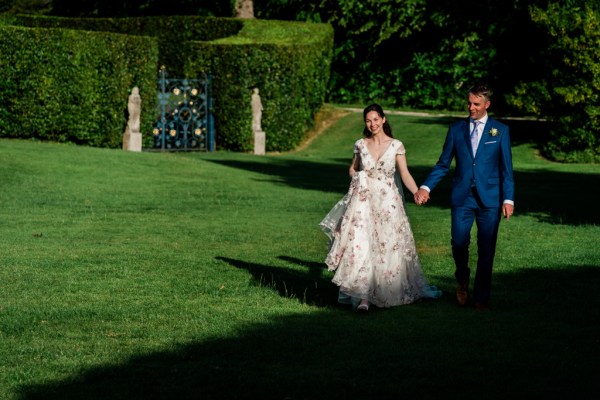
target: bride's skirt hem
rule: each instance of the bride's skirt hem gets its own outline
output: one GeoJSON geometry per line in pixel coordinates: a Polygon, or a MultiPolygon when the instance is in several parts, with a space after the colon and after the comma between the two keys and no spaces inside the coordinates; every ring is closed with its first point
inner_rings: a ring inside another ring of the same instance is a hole
{"type": "Polygon", "coordinates": [[[357,292],[339,285],[338,303],[343,304],[352,305],[356,307],[360,301],[365,299],[377,307],[382,308],[388,308],[396,306],[406,305],[429,299],[439,299],[442,295],[442,291],[438,289],[435,285],[426,285],[418,295],[404,297],[399,299],[391,300],[387,299],[385,300],[380,299],[371,295],[357,292]]]}

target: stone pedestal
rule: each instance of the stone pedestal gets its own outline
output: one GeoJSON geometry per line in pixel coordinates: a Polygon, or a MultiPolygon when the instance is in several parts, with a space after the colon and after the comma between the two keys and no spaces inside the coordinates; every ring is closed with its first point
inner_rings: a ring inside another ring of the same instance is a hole
{"type": "Polygon", "coordinates": [[[265,153],[265,138],[266,136],[264,131],[260,130],[261,131],[254,131],[253,136],[254,134],[254,154],[257,155],[264,155],[265,153]]]}
{"type": "Polygon", "coordinates": [[[123,150],[127,151],[142,152],[142,134],[139,132],[132,132],[127,128],[123,136],[123,150]]]}

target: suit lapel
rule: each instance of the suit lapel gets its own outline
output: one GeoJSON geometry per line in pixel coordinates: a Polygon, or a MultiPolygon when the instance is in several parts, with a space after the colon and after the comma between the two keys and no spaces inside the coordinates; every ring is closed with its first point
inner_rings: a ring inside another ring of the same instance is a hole
{"type": "Polygon", "coordinates": [[[489,116],[488,119],[485,124],[482,136],[482,142],[484,138],[484,137],[489,136],[489,133],[493,125],[492,120],[489,116]]]}
{"type": "Polygon", "coordinates": [[[477,156],[476,157],[486,148],[485,143],[489,141],[490,137],[491,137],[489,133],[493,127],[493,120],[489,117],[488,117],[482,133],[481,140],[480,140],[477,152],[477,156]]]}
{"type": "Polygon", "coordinates": [[[490,123],[490,119],[489,116],[486,122],[486,123],[483,127],[482,133],[478,146],[477,152],[475,158],[477,158],[481,153],[485,147],[484,144],[486,140],[486,133],[488,130],[487,128],[490,123]]]}

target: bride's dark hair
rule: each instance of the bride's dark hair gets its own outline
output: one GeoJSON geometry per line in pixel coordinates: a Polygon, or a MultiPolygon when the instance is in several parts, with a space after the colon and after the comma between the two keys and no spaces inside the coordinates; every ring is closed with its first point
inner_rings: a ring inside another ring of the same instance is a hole
{"type": "MultiPolygon", "coordinates": [[[[381,118],[385,118],[384,112],[381,106],[377,104],[371,104],[364,109],[363,114],[363,121],[366,121],[366,117],[369,112],[374,111],[378,113],[381,118]]],[[[383,125],[383,130],[386,135],[393,138],[391,126],[388,124],[387,119],[383,125]]],[[[363,131],[363,135],[367,138],[372,136],[372,133],[368,130],[366,125],[363,131]]]]}

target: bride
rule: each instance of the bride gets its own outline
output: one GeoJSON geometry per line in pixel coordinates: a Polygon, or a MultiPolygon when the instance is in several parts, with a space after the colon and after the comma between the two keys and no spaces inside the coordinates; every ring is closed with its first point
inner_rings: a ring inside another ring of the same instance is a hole
{"type": "Polygon", "coordinates": [[[368,311],[370,305],[386,307],[412,303],[423,298],[438,298],[442,293],[434,286],[428,285],[422,270],[409,221],[406,214],[402,192],[402,182],[413,195],[418,188],[407,167],[404,144],[393,138],[391,128],[381,107],[374,103],[363,110],[365,126],[363,133],[365,137],[355,141],[354,154],[349,172],[352,179],[347,193],[333,208],[319,224],[330,239],[329,251],[325,260],[329,270],[335,272],[332,281],[339,286],[339,302],[350,304],[359,311],[368,311]]]}

